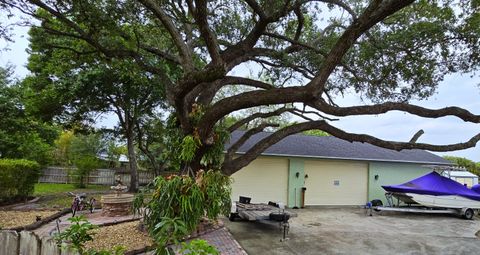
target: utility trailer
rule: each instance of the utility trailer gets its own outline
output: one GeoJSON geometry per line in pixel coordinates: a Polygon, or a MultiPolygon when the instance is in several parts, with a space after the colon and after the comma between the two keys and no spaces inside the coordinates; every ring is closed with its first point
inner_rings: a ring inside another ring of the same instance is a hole
{"type": "Polygon", "coordinates": [[[297,217],[297,213],[287,212],[280,208],[272,205],[266,204],[248,204],[236,202],[235,207],[236,205],[236,211],[231,213],[230,220],[235,220],[236,216],[244,220],[251,221],[272,220],[276,221],[276,219],[272,219],[272,217],[277,217],[279,218],[283,216],[270,216],[273,215],[286,215],[286,219],[287,218],[297,217]]]}
{"type": "Polygon", "coordinates": [[[278,223],[280,228],[283,232],[282,239],[279,240],[283,242],[289,239],[287,237],[289,229],[289,219],[293,217],[297,217],[296,213],[285,211],[285,208],[283,204],[279,203],[270,202],[267,204],[260,203],[260,204],[250,204],[250,198],[246,197],[240,197],[240,201],[232,203],[231,211],[229,219],[231,221],[235,221],[235,219],[240,218],[247,221],[256,221],[268,223],[278,223]]]}

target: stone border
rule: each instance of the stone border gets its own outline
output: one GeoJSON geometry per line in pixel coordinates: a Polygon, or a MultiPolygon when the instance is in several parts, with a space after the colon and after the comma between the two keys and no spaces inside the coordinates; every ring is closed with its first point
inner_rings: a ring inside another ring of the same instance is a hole
{"type": "Polygon", "coordinates": [[[145,252],[152,251],[154,248],[154,246],[147,246],[145,247],[133,250],[127,251],[123,254],[126,255],[133,255],[147,253],[145,252]]]}
{"type": "Polygon", "coordinates": [[[95,224],[99,227],[103,227],[115,225],[125,223],[136,221],[138,221],[142,218],[132,218],[130,219],[126,219],[118,221],[108,222],[99,224],[95,224]]]}
{"type": "MultiPolygon", "coordinates": [[[[58,218],[71,212],[71,209],[69,208],[65,208],[65,209],[47,217],[41,220],[28,225],[16,227],[15,228],[3,229],[6,230],[10,230],[18,232],[25,230],[25,231],[29,230],[33,230],[38,228],[43,225],[48,223],[58,218]]],[[[16,210],[19,211],[23,211],[21,210],[16,210]]]]}
{"type": "Polygon", "coordinates": [[[22,205],[29,204],[37,202],[40,198],[40,196],[36,196],[38,197],[30,197],[26,199],[31,199],[26,201],[24,199],[23,203],[22,201],[16,201],[8,204],[0,205],[0,210],[8,210],[16,206],[22,205]]]}
{"type": "Polygon", "coordinates": [[[201,236],[209,233],[220,229],[224,227],[224,223],[223,222],[219,220],[217,225],[210,227],[212,228],[204,229],[205,230],[195,232],[188,236],[183,239],[182,240],[182,241],[186,241],[191,240],[197,238],[201,236]]]}

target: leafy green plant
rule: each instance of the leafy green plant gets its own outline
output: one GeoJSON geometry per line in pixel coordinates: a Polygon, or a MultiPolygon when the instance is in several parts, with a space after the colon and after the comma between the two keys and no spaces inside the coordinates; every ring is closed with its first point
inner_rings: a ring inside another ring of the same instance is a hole
{"type": "Polygon", "coordinates": [[[56,241],[59,246],[64,246],[68,245],[81,254],[85,254],[85,243],[93,240],[93,235],[90,231],[98,227],[89,222],[84,215],[72,217],[68,219],[72,224],[67,229],[60,233],[55,236],[56,241]]]}
{"type": "Polygon", "coordinates": [[[142,209],[145,205],[145,197],[143,192],[138,192],[140,193],[136,193],[134,198],[132,208],[133,206],[133,211],[134,215],[141,215],[142,213],[142,209]]]}
{"type": "Polygon", "coordinates": [[[183,255],[219,255],[220,253],[215,247],[211,245],[205,240],[200,239],[196,239],[189,242],[184,242],[182,243],[182,247],[179,252],[183,255]]]}
{"type": "Polygon", "coordinates": [[[192,136],[185,136],[182,141],[181,148],[180,159],[186,162],[190,162],[192,160],[195,155],[196,150],[197,150],[200,144],[200,141],[196,138],[192,136]]]}
{"type": "Polygon", "coordinates": [[[27,160],[19,159],[0,159],[0,202],[26,198],[33,194],[34,188],[35,183],[37,182],[40,175],[40,165],[36,162],[27,160]]]}
{"type": "Polygon", "coordinates": [[[173,218],[163,217],[160,222],[155,225],[151,231],[152,236],[154,239],[157,246],[156,251],[155,249],[156,254],[164,255],[174,254],[168,246],[170,244],[178,244],[181,239],[189,233],[186,226],[185,222],[178,218],[173,218]]]}
{"type": "Polygon", "coordinates": [[[153,230],[155,226],[165,218],[178,218],[184,221],[188,230],[192,232],[199,220],[204,214],[204,196],[194,179],[188,176],[178,176],[176,175],[165,178],[160,176],[155,179],[155,184],[156,188],[153,195],[153,199],[146,206],[148,212],[144,220],[149,230],[153,230]]]}
{"type": "Polygon", "coordinates": [[[228,214],[230,206],[231,181],[230,177],[224,175],[217,171],[210,170],[206,172],[200,170],[195,179],[186,175],[173,175],[166,178],[161,176],[156,178],[154,182],[155,190],[153,194],[153,198],[146,204],[144,222],[150,234],[155,240],[159,250],[163,252],[169,243],[176,243],[181,239],[196,229],[203,216],[213,220],[220,214],[228,214]]]}
{"type": "Polygon", "coordinates": [[[207,150],[204,155],[202,159],[202,163],[210,168],[215,169],[220,169],[223,162],[224,156],[224,149],[225,144],[230,137],[230,133],[225,125],[221,124],[216,127],[215,132],[214,138],[214,142],[207,150]]]}
{"type": "Polygon", "coordinates": [[[69,247],[76,251],[81,255],[119,255],[124,254],[126,249],[122,246],[115,246],[110,250],[103,250],[97,251],[93,249],[85,250],[85,243],[93,240],[93,236],[92,229],[93,230],[99,227],[93,224],[88,221],[84,215],[80,215],[68,219],[72,224],[68,228],[62,232],[55,235],[55,239],[57,243],[57,245],[63,248],[69,247]]]}

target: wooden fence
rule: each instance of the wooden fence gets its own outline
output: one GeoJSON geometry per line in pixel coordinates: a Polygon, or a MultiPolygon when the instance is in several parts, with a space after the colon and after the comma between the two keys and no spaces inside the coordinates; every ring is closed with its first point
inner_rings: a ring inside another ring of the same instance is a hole
{"type": "MultiPolygon", "coordinates": [[[[98,169],[91,172],[87,178],[86,183],[90,184],[107,185],[114,185],[115,183],[116,176],[120,176],[122,182],[128,185],[130,182],[130,173],[122,172],[118,172],[114,169],[98,169]]],[[[76,177],[74,172],[75,168],[53,167],[49,167],[44,169],[42,174],[40,178],[39,177],[39,182],[44,183],[75,183],[76,177]]],[[[153,173],[149,172],[144,172],[140,171],[138,174],[139,185],[143,185],[147,184],[152,181],[154,177],[153,173]]]]}
{"type": "Polygon", "coordinates": [[[78,253],[67,249],[60,249],[57,245],[53,237],[47,236],[40,239],[35,233],[28,231],[22,231],[19,233],[15,231],[9,230],[0,231],[0,254],[11,255],[78,255],[78,253]]]}

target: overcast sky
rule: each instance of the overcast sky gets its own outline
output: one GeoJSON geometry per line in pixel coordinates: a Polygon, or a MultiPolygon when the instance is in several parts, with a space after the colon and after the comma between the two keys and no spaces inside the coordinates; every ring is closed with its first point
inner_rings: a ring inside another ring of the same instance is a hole
{"type": "MultiPolygon", "coordinates": [[[[438,119],[425,119],[398,112],[394,112],[378,116],[364,117],[347,117],[333,124],[338,127],[350,132],[371,134],[384,139],[402,141],[408,141],[418,130],[423,129],[426,133],[418,140],[421,142],[439,144],[447,144],[461,142],[467,140],[476,134],[480,132],[480,126],[478,125],[465,123],[457,118],[450,117],[438,119]]],[[[430,108],[439,108],[447,106],[457,106],[462,107],[476,114],[480,114],[480,89],[477,84],[480,84],[480,76],[478,74],[473,77],[470,75],[452,75],[447,77],[438,88],[437,93],[428,100],[419,102],[411,102],[430,108]]],[[[5,42],[0,40],[0,50],[6,46],[11,49],[7,51],[0,51],[0,66],[4,67],[8,64],[13,64],[15,67],[15,75],[20,78],[25,76],[28,72],[25,66],[28,56],[25,50],[28,45],[27,34],[28,28],[17,28],[15,31],[15,43],[6,44],[5,42]]],[[[478,162],[480,161],[480,145],[476,145],[478,147],[465,150],[445,153],[436,153],[441,155],[445,154],[459,156],[468,158],[478,162]]],[[[363,104],[353,93],[342,98],[337,98],[337,103],[343,106],[363,104]]],[[[103,121],[102,125],[111,125],[116,121],[111,119],[107,119],[103,121]]]]}

